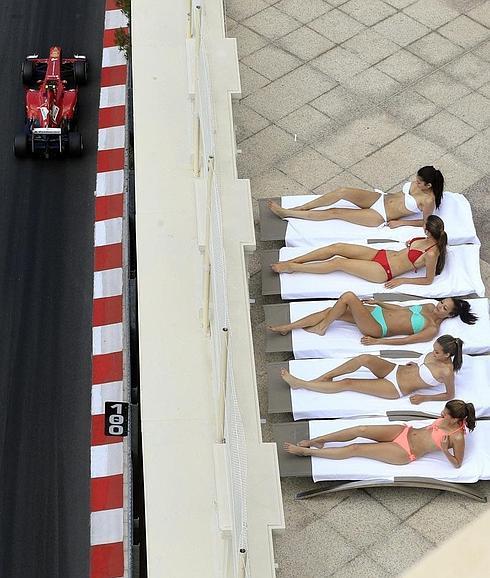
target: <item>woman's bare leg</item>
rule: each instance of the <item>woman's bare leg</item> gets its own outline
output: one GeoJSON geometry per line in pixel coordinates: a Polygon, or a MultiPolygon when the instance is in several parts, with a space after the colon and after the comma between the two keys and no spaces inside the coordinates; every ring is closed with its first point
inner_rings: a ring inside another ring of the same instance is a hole
{"type": "Polygon", "coordinates": [[[284,446],[285,451],[296,455],[317,457],[336,460],[341,460],[353,457],[362,457],[395,465],[403,465],[411,463],[405,451],[397,444],[389,442],[371,443],[356,443],[341,447],[314,449],[315,448],[304,447],[286,442],[284,446]]]}
{"type": "Polygon", "coordinates": [[[378,442],[392,442],[397,436],[403,430],[405,426],[399,425],[362,425],[336,431],[310,440],[316,443],[342,442],[351,441],[359,437],[372,440],[378,442]]]}
{"type": "Polygon", "coordinates": [[[277,263],[272,265],[273,270],[278,273],[297,273],[326,274],[337,271],[341,271],[368,281],[375,283],[383,283],[388,279],[385,270],[377,262],[358,259],[348,259],[341,257],[335,257],[326,261],[306,263],[285,262],[277,263]]]}
{"type": "Polygon", "coordinates": [[[294,329],[304,328],[303,329],[315,326],[322,322],[326,314],[330,308],[311,314],[294,322],[286,324],[272,326],[270,325],[266,327],[273,332],[277,332],[285,335],[294,329]]]}
{"type": "Polygon", "coordinates": [[[311,314],[292,323],[273,326],[268,326],[268,329],[275,332],[286,334],[294,329],[303,329],[306,331],[320,335],[324,335],[331,323],[336,320],[340,320],[355,324],[364,335],[369,335],[373,337],[381,337],[381,328],[371,315],[371,307],[364,305],[360,299],[352,292],[345,292],[337,301],[333,307],[311,314]]]}
{"type": "Polygon", "coordinates": [[[366,367],[368,369],[378,378],[384,378],[394,369],[395,363],[383,359],[375,355],[365,354],[361,354],[349,360],[316,379],[322,381],[330,381],[334,378],[356,371],[362,367],[366,367]]]}
{"type": "Polygon", "coordinates": [[[300,388],[316,392],[330,394],[349,391],[378,397],[386,399],[397,399],[399,395],[392,382],[386,379],[381,378],[361,379],[346,378],[338,381],[328,381],[319,379],[310,381],[302,380],[291,375],[286,369],[281,370],[281,376],[292,389],[298,389],[300,388]]]}
{"type": "Polygon", "coordinates": [[[350,457],[364,457],[398,465],[409,463],[408,457],[403,449],[397,444],[392,443],[405,427],[401,425],[381,425],[379,426],[357,426],[345,429],[308,440],[303,440],[296,445],[286,442],[283,447],[287,452],[299,455],[321,457],[331,459],[346,459],[350,457]],[[324,448],[323,444],[331,442],[344,442],[351,441],[357,438],[369,439],[379,443],[354,443],[344,447],[324,448]]]}
{"type": "Polygon", "coordinates": [[[342,187],[336,189],[300,206],[294,207],[295,210],[307,210],[330,205],[341,200],[346,200],[356,205],[361,208],[370,208],[379,198],[381,194],[371,190],[358,189],[346,187],[342,187]]]}
{"type": "Polygon", "coordinates": [[[325,310],[323,318],[315,328],[315,333],[324,335],[331,323],[336,320],[341,320],[355,323],[362,334],[374,337],[381,337],[381,329],[379,325],[371,315],[371,307],[365,306],[359,298],[353,292],[346,292],[340,296],[336,303],[332,308],[325,310]]]}
{"type": "Polygon", "coordinates": [[[317,221],[340,220],[360,225],[371,227],[376,227],[382,224],[384,220],[382,216],[376,210],[368,208],[364,209],[336,208],[321,210],[309,210],[287,209],[282,208],[276,203],[269,201],[269,207],[275,214],[281,218],[296,218],[304,220],[317,221]]]}
{"type": "MultiPolygon", "coordinates": [[[[378,378],[385,378],[394,368],[396,364],[381,358],[375,355],[365,354],[361,354],[347,361],[313,380],[308,381],[300,380],[297,377],[290,376],[295,380],[305,383],[331,381],[335,378],[344,375],[355,372],[362,367],[366,367],[368,369],[378,378]]],[[[287,372],[283,375],[286,377],[291,374],[287,372]]],[[[286,370],[281,370],[281,376],[283,371],[286,370]]],[[[291,387],[295,387],[293,384],[291,387]]]]}
{"type": "Polygon", "coordinates": [[[288,264],[302,264],[327,260],[335,256],[339,256],[350,259],[371,260],[376,256],[377,250],[366,246],[348,243],[332,243],[332,244],[316,249],[307,253],[288,260],[282,261],[272,265],[273,270],[280,272],[287,267],[288,264]]]}

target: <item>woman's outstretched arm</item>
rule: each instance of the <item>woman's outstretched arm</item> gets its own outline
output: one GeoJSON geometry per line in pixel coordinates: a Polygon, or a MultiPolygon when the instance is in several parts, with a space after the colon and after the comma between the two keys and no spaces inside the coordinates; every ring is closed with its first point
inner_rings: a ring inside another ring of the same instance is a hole
{"type": "Polygon", "coordinates": [[[393,310],[393,311],[397,310],[406,309],[406,307],[404,306],[386,302],[380,300],[372,299],[365,299],[367,300],[362,300],[362,301],[364,305],[373,306],[378,305],[382,307],[382,309],[387,310],[393,310]]]}
{"type": "Polygon", "coordinates": [[[360,341],[365,345],[407,345],[415,343],[427,342],[434,338],[437,334],[437,329],[432,327],[421,330],[419,333],[401,337],[391,337],[377,338],[369,336],[363,336],[360,341]]]}
{"type": "Polygon", "coordinates": [[[423,215],[422,219],[396,219],[388,222],[388,226],[391,228],[396,228],[404,226],[420,227],[424,227],[427,219],[433,212],[435,208],[435,203],[431,200],[426,200],[423,207],[423,215]]]}
{"type": "Polygon", "coordinates": [[[410,220],[406,219],[395,219],[397,220],[392,220],[387,223],[390,228],[396,228],[404,226],[421,227],[425,226],[424,225],[424,220],[422,219],[414,219],[410,220]]]}
{"type": "Polygon", "coordinates": [[[430,285],[434,281],[438,257],[431,252],[425,254],[425,261],[426,275],[423,277],[410,278],[412,277],[398,277],[385,283],[385,287],[390,288],[394,288],[403,284],[422,285],[430,285]]]}
{"type": "Polygon", "coordinates": [[[411,403],[417,405],[424,402],[433,401],[449,401],[455,397],[455,391],[454,374],[451,370],[450,374],[445,378],[443,382],[446,388],[445,392],[442,392],[438,394],[430,395],[426,395],[416,394],[409,397],[411,403]]]}

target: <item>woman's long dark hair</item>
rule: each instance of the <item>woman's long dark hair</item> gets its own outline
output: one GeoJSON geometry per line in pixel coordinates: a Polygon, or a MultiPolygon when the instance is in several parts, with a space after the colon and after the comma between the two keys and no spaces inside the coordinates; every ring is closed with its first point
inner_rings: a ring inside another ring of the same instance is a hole
{"type": "Polygon", "coordinates": [[[450,318],[454,317],[459,316],[464,323],[470,325],[474,325],[478,319],[478,317],[470,311],[471,307],[468,301],[455,297],[451,297],[454,305],[454,309],[449,315],[450,318]]]}
{"type": "Polygon", "coordinates": [[[439,252],[438,260],[436,266],[436,275],[439,275],[442,271],[445,264],[446,256],[447,236],[444,230],[444,223],[441,218],[435,215],[430,215],[427,219],[425,227],[426,229],[436,241],[439,252]]]}
{"type": "Polygon", "coordinates": [[[467,403],[462,400],[455,399],[450,401],[446,403],[445,407],[448,411],[451,416],[452,417],[466,422],[466,426],[470,431],[474,430],[476,424],[475,409],[473,403],[467,403]]]}
{"type": "Polygon", "coordinates": [[[452,359],[452,363],[454,371],[458,371],[461,367],[463,362],[462,353],[463,341],[459,338],[454,338],[453,336],[445,334],[439,337],[436,341],[442,348],[444,352],[450,355],[452,359]]]}
{"type": "Polygon", "coordinates": [[[435,204],[436,208],[439,208],[443,196],[444,182],[444,178],[441,172],[437,169],[432,166],[424,166],[417,171],[417,175],[427,184],[431,185],[432,192],[434,193],[435,200],[435,204]]]}

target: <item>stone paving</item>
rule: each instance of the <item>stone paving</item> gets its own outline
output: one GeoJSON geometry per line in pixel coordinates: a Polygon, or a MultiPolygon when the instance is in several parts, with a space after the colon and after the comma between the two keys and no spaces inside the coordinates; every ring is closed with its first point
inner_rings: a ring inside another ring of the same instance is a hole
{"type": "MultiPolygon", "coordinates": [[[[234,102],[239,177],[250,178],[256,219],[259,198],[289,194],[323,193],[341,185],[394,191],[422,165],[433,164],[445,174],[446,190],[464,193],[470,200],[482,246],[482,272],[488,292],[490,284],[490,215],[488,163],[490,156],[490,0],[225,0],[227,35],[237,38],[242,82],[242,98],[234,102]]],[[[279,578],[364,577],[396,576],[456,530],[487,507],[455,496],[427,490],[381,489],[354,492],[295,503],[294,493],[312,484],[304,480],[290,479],[282,481],[287,528],[274,539],[279,578]]],[[[264,440],[270,440],[270,419],[267,415],[265,363],[287,357],[264,355],[264,323],[260,285],[260,261],[257,255],[250,261],[251,295],[257,300],[252,312],[261,416],[268,418],[263,430],[264,440]]],[[[479,483],[480,490],[490,496],[490,483],[479,483]]],[[[272,245],[258,243],[258,252],[272,245]]]]}

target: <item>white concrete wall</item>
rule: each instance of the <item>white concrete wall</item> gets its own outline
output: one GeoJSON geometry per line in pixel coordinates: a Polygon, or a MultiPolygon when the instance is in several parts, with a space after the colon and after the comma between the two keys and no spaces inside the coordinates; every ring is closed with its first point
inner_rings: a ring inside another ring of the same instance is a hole
{"type": "MultiPolygon", "coordinates": [[[[213,385],[211,340],[201,328],[202,258],[198,245],[198,209],[195,201],[192,165],[192,102],[189,92],[186,47],[186,2],[153,1],[133,4],[132,23],[135,142],[136,204],[142,429],[147,521],[148,562],[151,577],[172,576],[230,576],[229,541],[230,516],[228,510],[230,489],[223,445],[217,444],[217,416],[213,385]]],[[[245,429],[248,457],[247,495],[250,576],[265,578],[275,576],[271,534],[272,528],[284,526],[282,503],[275,445],[261,442],[260,424],[248,303],[249,299],[244,251],[255,247],[249,183],[236,179],[231,103],[231,93],[240,91],[235,40],[225,39],[221,0],[207,0],[203,6],[216,126],[216,159],[222,193],[222,205],[233,365],[238,398],[245,429]]]]}

